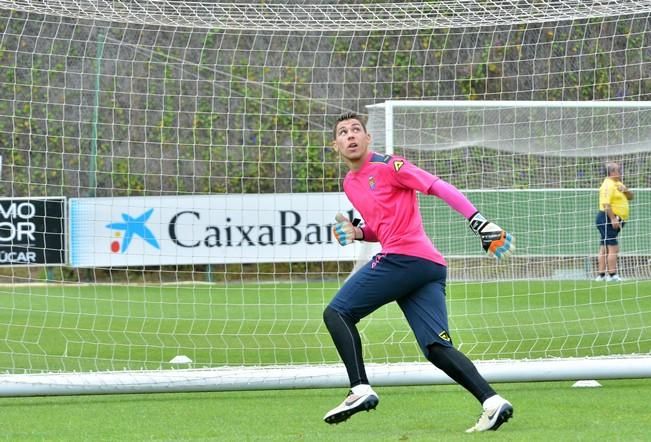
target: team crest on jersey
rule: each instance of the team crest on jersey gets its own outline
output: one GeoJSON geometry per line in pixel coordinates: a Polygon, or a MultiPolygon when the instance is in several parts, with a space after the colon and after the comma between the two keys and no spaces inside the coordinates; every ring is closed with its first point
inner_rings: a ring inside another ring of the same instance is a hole
{"type": "Polygon", "coordinates": [[[398,160],[394,161],[393,165],[396,172],[400,172],[398,171],[403,167],[404,163],[405,162],[401,160],[398,160]]]}
{"type": "Polygon", "coordinates": [[[440,338],[448,342],[452,341],[448,333],[445,330],[441,332],[440,331],[439,336],[440,338]]]}
{"type": "Polygon", "coordinates": [[[369,176],[368,180],[369,186],[371,190],[374,190],[376,186],[376,182],[374,176],[369,176]]]}

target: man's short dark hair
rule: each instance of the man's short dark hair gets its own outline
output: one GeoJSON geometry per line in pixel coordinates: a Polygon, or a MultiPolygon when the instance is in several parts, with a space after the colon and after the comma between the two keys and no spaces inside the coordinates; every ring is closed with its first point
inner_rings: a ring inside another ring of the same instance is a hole
{"type": "Polygon", "coordinates": [[[366,126],[365,120],[362,116],[357,113],[353,111],[349,111],[340,115],[336,120],[333,127],[332,132],[333,136],[333,140],[335,140],[337,135],[336,132],[338,124],[341,122],[352,119],[359,121],[365,132],[367,131],[366,126]]]}

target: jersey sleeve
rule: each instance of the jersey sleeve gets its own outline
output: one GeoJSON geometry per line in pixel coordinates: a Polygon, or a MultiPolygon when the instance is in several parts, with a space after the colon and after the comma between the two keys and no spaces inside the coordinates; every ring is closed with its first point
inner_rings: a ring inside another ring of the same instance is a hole
{"type": "Polygon", "coordinates": [[[428,193],[429,190],[433,183],[439,179],[438,177],[416,166],[404,158],[394,155],[388,163],[390,167],[390,174],[397,185],[401,187],[416,190],[422,193],[428,193]]]}
{"type": "Polygon", "coordinates": [[[478,210],[466,196],[454,186],[448,183],[442,179],[438,179],[433,183],[428,191],[428,194],[437,196],[453,209],[469,220],[478,210]]]}
{"type": "Polygon", "coordinates": [[[370,227],[365,225],[361,227],[362,233],[363,233],[363,237],[362,241],[369,242],[377,242],[379,241],[376,234],[370,227]]]}

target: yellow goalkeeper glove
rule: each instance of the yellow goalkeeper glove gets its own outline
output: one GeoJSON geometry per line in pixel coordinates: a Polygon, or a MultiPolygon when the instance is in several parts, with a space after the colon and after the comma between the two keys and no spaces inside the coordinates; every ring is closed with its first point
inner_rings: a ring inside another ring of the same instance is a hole
{"type": "Polygon", "coordinates": [[[469,227],[474,233],[480,236],[482,246],[488,255],[494,257],[498,260],[506,257],[515,250],[515,239],[512,235],[493,223],[487,220],[478,212],[471,217],[469,227]]]}

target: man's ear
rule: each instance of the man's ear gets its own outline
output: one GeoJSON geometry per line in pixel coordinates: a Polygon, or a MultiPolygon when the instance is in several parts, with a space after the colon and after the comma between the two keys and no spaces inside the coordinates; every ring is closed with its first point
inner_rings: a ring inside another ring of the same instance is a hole
{"type": "Polygon", "coordinates": [[[336,141],[333,140],[331,143],[331,148],[334,152],[338,152],[337,145],[336,146],[336,141]]]}

